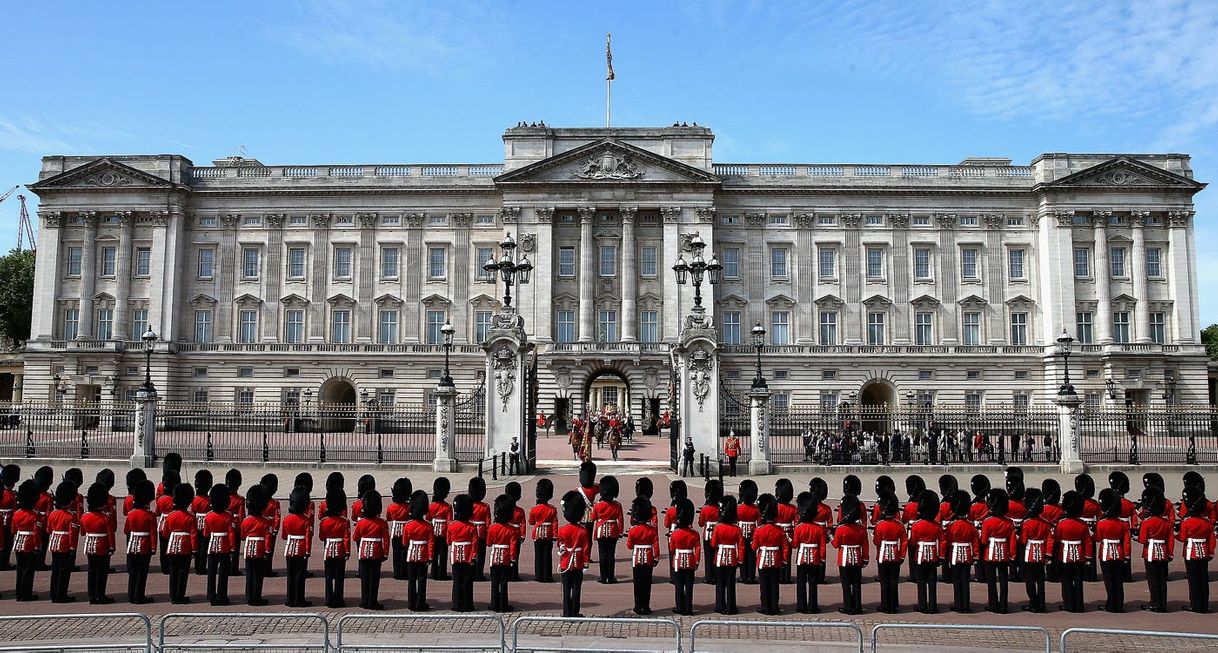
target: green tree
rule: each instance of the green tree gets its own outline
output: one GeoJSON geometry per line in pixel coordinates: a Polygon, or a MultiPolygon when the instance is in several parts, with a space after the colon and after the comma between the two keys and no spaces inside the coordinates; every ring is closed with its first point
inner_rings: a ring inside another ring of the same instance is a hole
{"type": "Polygon", "coordinates": [[[1201,332],[1201,340],[1205,347],[1206,352],[1209,358],[1214,359],[1218,359],[1218,323],[1205,327],[1201,332]]]}
{"type": "Polygon", "coordinates": [[[30,337],[34,288],[35,252],[30,250],[20,251],[13,250],[7,255],[0,257],[0,338],[8,345],[20,344],[30,337]]]}

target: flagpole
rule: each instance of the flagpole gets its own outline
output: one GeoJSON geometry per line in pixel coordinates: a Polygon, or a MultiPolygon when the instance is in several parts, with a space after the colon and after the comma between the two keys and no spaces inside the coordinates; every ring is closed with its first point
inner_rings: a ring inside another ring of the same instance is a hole
{"type": "Polygon", "coordinates": [[[612,79],[606,79],[606,128],[611,127],[611,91],[612,79]]]}
{"type": "Polygon", "coordinates": [[[612,64],[611,41],[611,34],[606,33],[606,64],[607,68],[606,79],[606,128],[611,127],[611,90],[612,82],[615,77],[612,64]]]}

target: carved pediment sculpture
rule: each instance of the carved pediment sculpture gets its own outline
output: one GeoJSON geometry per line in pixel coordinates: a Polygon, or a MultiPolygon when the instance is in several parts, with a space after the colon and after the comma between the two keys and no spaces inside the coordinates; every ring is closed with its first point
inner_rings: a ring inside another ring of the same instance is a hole
{"type": "Polygon", "coordinates": [[[598,155],[589,158],[573,173],[574,177],[590,180],[624,180],[635,179],[643,177],[645,171],[640,169],[632,160],[630,154],[606,149],[598,155]]]}

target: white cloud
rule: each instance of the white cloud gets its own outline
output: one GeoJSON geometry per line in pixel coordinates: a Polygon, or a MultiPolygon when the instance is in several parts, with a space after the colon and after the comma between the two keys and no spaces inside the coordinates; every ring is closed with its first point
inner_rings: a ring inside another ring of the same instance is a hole
{"type": "Polygon", "coordinates": [[[67,140],[63,131],[45,126],[35,119],[27,116],[15,117],[0,116],[0,149],[40,154],[78,152],[76,145],[67,140]]]}

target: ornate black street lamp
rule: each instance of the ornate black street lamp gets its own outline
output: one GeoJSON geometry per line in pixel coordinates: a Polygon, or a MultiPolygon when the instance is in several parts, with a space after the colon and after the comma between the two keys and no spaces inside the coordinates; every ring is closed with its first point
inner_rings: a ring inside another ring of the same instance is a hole
{"type": "Polygon", "coordinates": [[[1069,368],[1069,358],[1074,340],[1064,329],[1062,333],[1056,341],[1063,356],[1064,362],[1064,379],[1059,391],[1058,395],[1075,395],[1076,393],[1074,388],[1070,381],[1069,368]]]}
{"type": "Polygon", "coordinates": [[[504,305],[505,309],[511,308],[511,289],[515,282],[522,286],[529,283],[533,266],[525,254],[518,263],[514,258],[514,251],[517,246],[509,231],[499,245],[502,251],[501,257],[497,260],[492,256],[483,265],[483,269],[493,276],[496,271],[500,272],[505,285],[504,305]]]}
{"type": "Polygon", "coordinates": [[[440,329],[443,339],[443,343],[445,354],[443,373],[440,380],[440,385],[446,387],[453,387],[454,383],[450,373],[449,361],[450,355],[453,345],[453,337],[455,333],[455,329],[447,319],[445,323],[440,329]]]}
{"type": "Polygon", "coordinates": [[[151,357],[155,343],[158,339],[157,335],[149,326],[141,336],[144,346],[146,362],[145,369],[145,379],[140,388],[147,394],[154,393],[155,388],[151,380],[150,371],[151,357]]]}
{"type": "Polygon", "coordinates": [[[761,355],[764,345],[764,339],[767,332],[762,325],[761,322],[757,322],[751,331],[752,337],[752,343],[756,350],[757,355],[756,368],[756,375],[752,383],[752,389],[767,389],[767,384],[762,374],[761,363],[761,355]]]}
{"type": "Polygon", "coordinates": [[[676,275],[676,280],[679,285],[684,285],[691,276],[694,287],[694,312],[699,313],[704,312],[700,289],[704,276],[711,285],[719,284],[722,266],[712,253],[710,261],[704,259],[702,253],[706,246],[705,242],[696,232],[691,239],[689,245],[693,258],[687,263],[683,256],[679,254],[677,262],[672,268],[676,275]]]}

